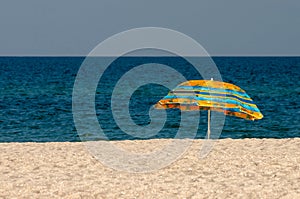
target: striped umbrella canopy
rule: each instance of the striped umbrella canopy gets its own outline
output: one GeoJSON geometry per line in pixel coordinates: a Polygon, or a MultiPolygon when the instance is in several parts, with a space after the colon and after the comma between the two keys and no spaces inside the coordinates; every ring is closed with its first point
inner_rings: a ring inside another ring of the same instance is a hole
{"type": "Polygon", "coordinates": [[[222,82],[210,80],[192,80],[179,84],[176,88],[169,92],[169,94],[159,101],[155,106],[155,108],[159,109],[178,108],[185,111],[192,110],[210,110],[222,112],[226,115],[234,116],[250,120],[260,119],[263,118],[263,115],[244,90],[237,86],[229,83],[222,82]]]}
{"type": "Polygon", "coordinates": [[[187,111],[200,110],[208,110],[208,139],[210,134],[210,110],[215,111],[222,112],[226,115],[234,116],[245,119],[249,120],[262,119],[263,115],[244,90],[237,86],[229,83],[222,82],[210,80],[191,80],[178,85],[176,88],[169,92],[169,94],[162,99],[156,104],[155,103],[155,108],[160,109],[164,109],[177,108],[181,110],[187,111]]]}

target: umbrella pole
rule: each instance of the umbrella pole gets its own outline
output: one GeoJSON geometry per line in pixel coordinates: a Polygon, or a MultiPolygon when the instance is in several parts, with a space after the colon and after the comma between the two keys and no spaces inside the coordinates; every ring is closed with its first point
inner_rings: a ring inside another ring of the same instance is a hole
{"type": "MultiPolygon", "coordinates": [[[[210,118],[211,120],[210,115],[211,110],[208,110],[208,124],[207,135],[207,139],[210,139],[210,132],[211,134],[210,127],[210,118]]],[[[213,78],[211,78],[211,81],[213,81],[213,78]]]]}
{"type": "Polygon", "coordinates": [[[208,124],[207,135],[207,139],[210,139],[210,132],[211,134],[210,129],[210,110],[208,110],[208,124]]]}

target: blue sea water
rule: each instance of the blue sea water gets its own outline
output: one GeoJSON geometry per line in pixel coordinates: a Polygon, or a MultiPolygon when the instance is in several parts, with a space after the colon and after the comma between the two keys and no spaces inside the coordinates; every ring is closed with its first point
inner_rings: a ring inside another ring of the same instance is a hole
{"type": "MultiPolygon", "coordinates": [[[[21,142],[36,141],[40,142],[55,141],[81,141],[74,124],[72,112],[72,92],[76,75],[85,57],[0,57],[0,142],[21,142]]],[[[283,138],[300,137],[300,121],[299,117],[300,109],[300,57],[213,57],[224,81],[236,84],[245,90],[258,106],[264,116],[263,120],[250,121],[228,116],[220,138],[283,138]]],[[[201,77],[186,60],[179,57],[123,57],[115,60],[105,72],[99,83],[96,94],[96,109],[98,120],[107,137],[112,140],[138,139],[123,132],[114,121],[110,108],[110,96],[115,85],[122,75],[134,67],[146,63],[156,63],[171,66],[185,75],[187,79],[200,79],[201,77]]],[[[148,113],[150,107],[169,92],[165,87],[149,84],[141,87],[133,93],[129,104],[129,108],[132,119],[136,124],[144,126],[148,124],[150,119],[148,113]]],[[[173,110],[168,115],[168,119],[163,129],[156,135],[148,138],[173,138],[180,123],[180,111],[173,110]]],[[[206,112],[201,113],[199,128],[196,138],[203,138],[206,132],[207,118],[206,112]]],[[[87,133],[85,137],[89,140],[95,140],[96,136],[87,133]]]]}

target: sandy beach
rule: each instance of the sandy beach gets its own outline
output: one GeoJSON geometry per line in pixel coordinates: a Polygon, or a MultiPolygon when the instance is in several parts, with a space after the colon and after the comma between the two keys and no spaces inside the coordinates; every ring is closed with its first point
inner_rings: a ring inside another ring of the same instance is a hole
{"type": "MultiPolygon", "coordinates": [[[[162,169],[148,173],[131,173],[115,170],[105,166],[91,155],[82,143],[0,143],[0,198],[300,198],[300,138],[293,139],[244,139],[240,140],[226,139],[216,141],[214,148],[208,156],[202,159],[198,158],[199,150],[203,141],[199,140],[193,141],[193,145],[176,161],[162,169]]],[[[142,149],[146,147],[159,148],[171,140],[148,140],[144,141],[120,141],[113,143],[120,147],[125,146],[126,150],[142,149]]]]}

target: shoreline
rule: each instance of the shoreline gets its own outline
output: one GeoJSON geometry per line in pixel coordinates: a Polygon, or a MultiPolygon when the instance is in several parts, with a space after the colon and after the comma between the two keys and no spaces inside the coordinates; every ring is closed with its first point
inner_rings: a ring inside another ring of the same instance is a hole
{"type": "MultiPolygon", "coordinates": [[[[275,139],[271,138],[253,139],[245,139],[222,139],[216,140],[214,147],[206,158],[198,159],[199,152],[204,140],[193,140],[192,146],[177,160],[164,168],[147,173],[131,173],[115,170],[105,166],[89,153],[82,142],[54,142],[36,143],[32,142],[16,143],[0,143],[0,197],[47,198],[78,198],[82,197],[95,198],[188,198],[235,198],[239,197],[246,198],[268,198],[272,197],[279,198],[300,198],[300,138],[275,139]]],[[[172,139],[157,139],[155,140],[140,140],[108,141],[125,150],[143,153],[161,148],[172,139]]]]}

